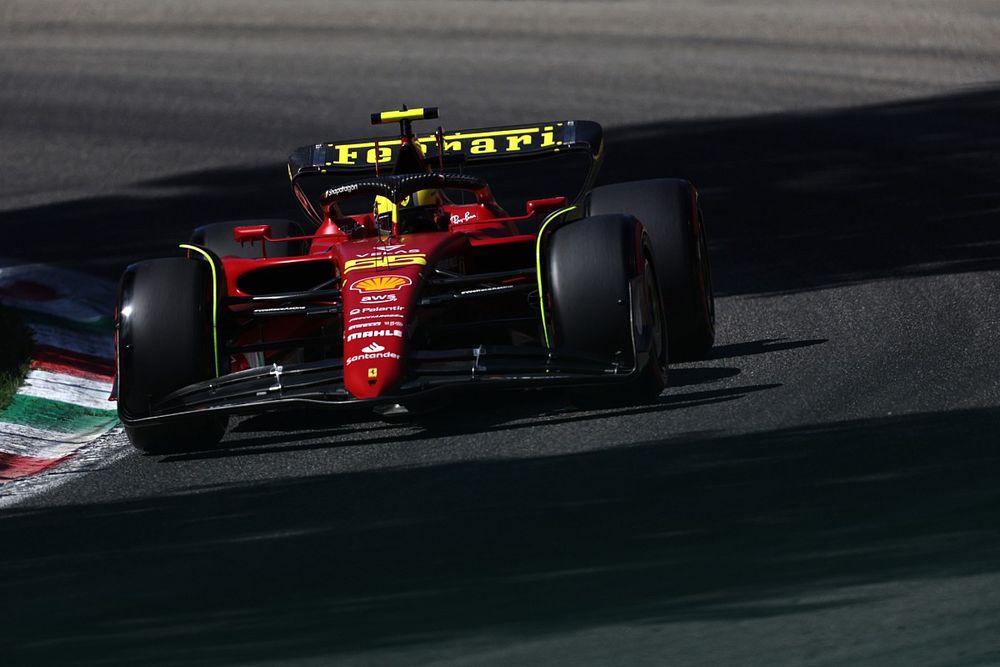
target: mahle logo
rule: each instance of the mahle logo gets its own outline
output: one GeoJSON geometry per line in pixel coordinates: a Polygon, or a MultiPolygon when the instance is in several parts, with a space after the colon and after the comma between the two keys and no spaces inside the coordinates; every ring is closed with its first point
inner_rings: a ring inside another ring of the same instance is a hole
{"type": "Polygon", "coordinates": [[[403,334],[403,331],[399,329],[382,329],[380,330],[370,330],[351,333],[348,334],[346,340],[349,342],[357,339],[379,337],[395,337],[402,338],[403,334]]]}

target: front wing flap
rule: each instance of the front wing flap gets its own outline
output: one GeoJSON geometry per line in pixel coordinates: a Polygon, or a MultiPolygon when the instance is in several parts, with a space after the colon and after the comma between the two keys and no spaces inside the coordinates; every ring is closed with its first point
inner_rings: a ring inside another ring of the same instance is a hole
{"type": "Polygon", "coordinates": [[[277,364],[242,371],[187,386],[169,395],[153,407],[151,416],[134,419],[122,413],[122,421],[129,426],[157,423],[195,414],[246,414],[278,409],[299,407],[354,408],[401,402],[452,389],[581,386],[628,381],[636,375],[636,368],[613,365],[587,358],[554,353],[544,348],[504,346],[481,346],[475,348],[435,351],[415,351],[410,353],[410,374],[395,393],[375,399],[356,399],[344,389],[342,359],[336,359],[282,366],[277,364]]]}

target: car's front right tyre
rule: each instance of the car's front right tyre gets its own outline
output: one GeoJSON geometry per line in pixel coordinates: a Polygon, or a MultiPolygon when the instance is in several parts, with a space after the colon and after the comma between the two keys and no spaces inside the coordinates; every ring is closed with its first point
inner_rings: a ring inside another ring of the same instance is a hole
{"type": "Polygon", "coordinates": [[[634,217],[626,215],[599,215],[568,223],[554,231],[548,241],[546,276],[549,286],[551,321],[550,342],[554,350],[619,366],[624,370],[633,369],[627,381],[601,383],[571,391],[571,399],[582,407],[607,407],[645,403],[657,399],[665,386],[667,370],[667,332],[651,246],[644,228],[634,217]]]}
{"type": "Polygon", "coordinates": [[[212,327],[212,292],[215,288],[207,262],[199,259],[167,258],[140,262],[127,267],[120,285],[117,317],[118,325],[118,411],[129,439],[136,448],[149,453],[167,453],[210,446],[218,443],[225,431],[226,420],[216,416],[195,416],[145,424],[136,420],[155,415],[155,406],[171,393],[186,386],[215,376],[215,356],[212,327]]]}

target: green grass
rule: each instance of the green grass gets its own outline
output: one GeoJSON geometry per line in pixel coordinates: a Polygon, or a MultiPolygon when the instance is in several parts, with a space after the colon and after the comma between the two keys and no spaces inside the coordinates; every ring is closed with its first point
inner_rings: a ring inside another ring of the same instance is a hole
{"type": "Polygon", "coordinates": [[[28,371],[32,346],[31,332],[25,325],[14,311],[0,305],[0,410],[6,408],[21,385],[28,371]]]}

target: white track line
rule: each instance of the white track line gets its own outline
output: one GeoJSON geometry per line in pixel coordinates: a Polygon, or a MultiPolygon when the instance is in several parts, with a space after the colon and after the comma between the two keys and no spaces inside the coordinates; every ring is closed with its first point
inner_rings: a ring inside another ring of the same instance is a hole
{"type": "Polygon", "coordinates": [[[69,403],[99,410],[110,411],[115,410],[115,404],[107,399],[112,388],[111,383],[35,369],[30,371],[18,393],[23,395],[69,403]]]}
{"type": "Polygon", "coordinates": [[[113,430],[97,440],[78,449],[72,458],[36,475],[0,484],[0,509],[14,506],[31,498],[49,492],[67,482],[77,479],[84,475],[109,466],[134,451],[123,436],[120,428],[113,430]]]}
{"type": "Polygon", "coordinates": [[[103,427],[81,431],[71,434],[12,423],[2,423],[3,431],[0,435],[0,452],[41,459],[55,459],[70,455],[81,447],[106,433],[107,429],[103,427]]]}

